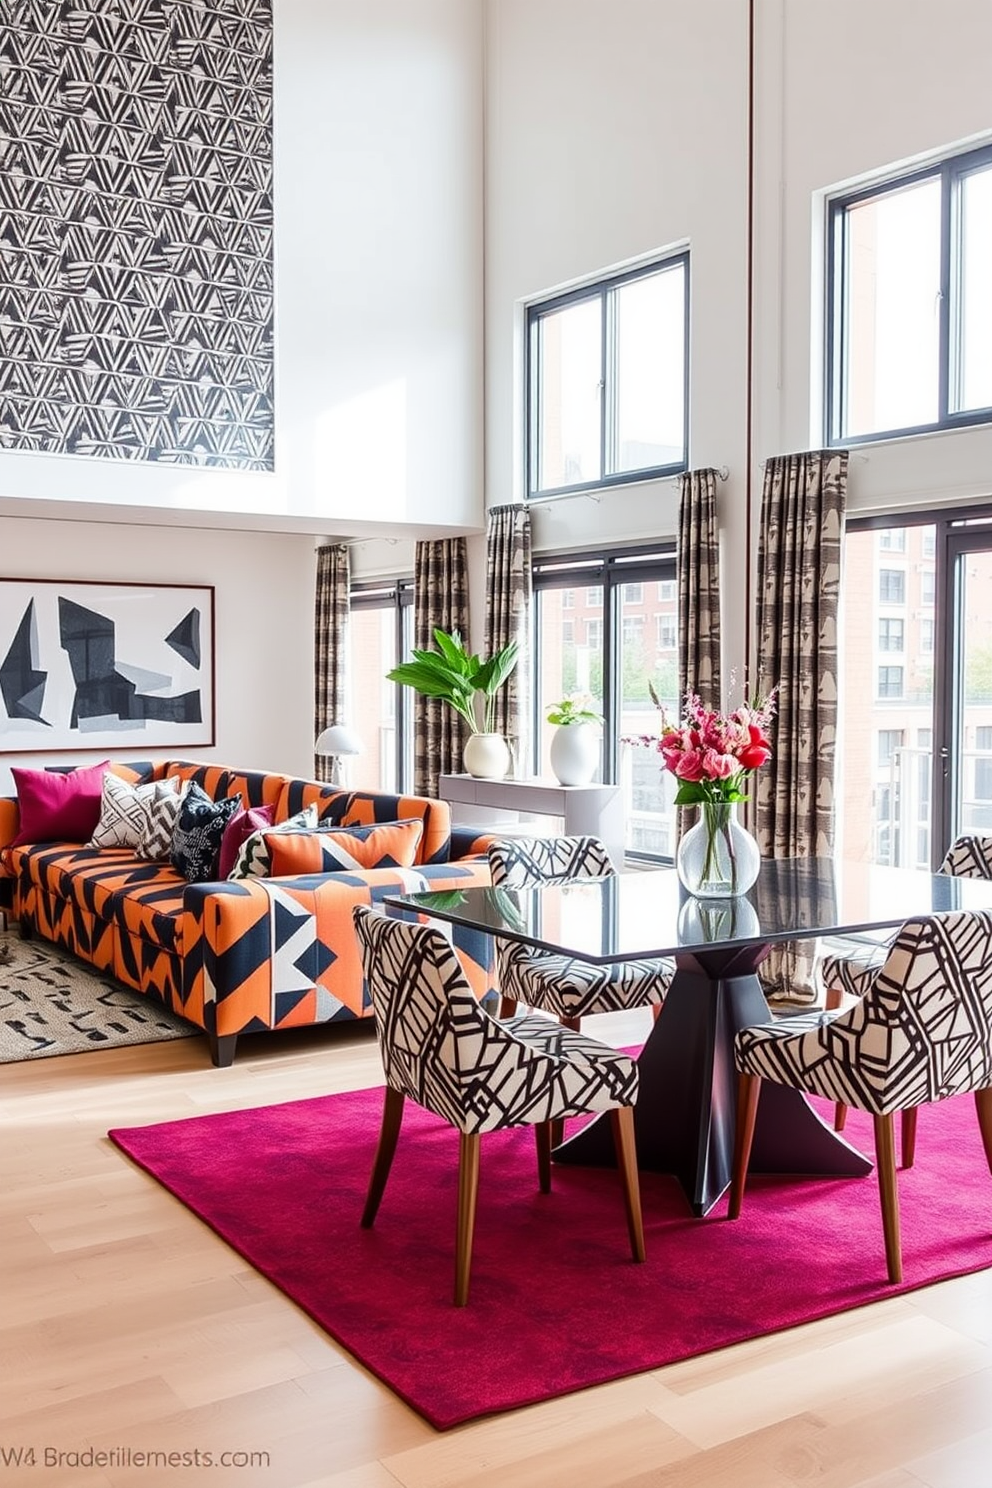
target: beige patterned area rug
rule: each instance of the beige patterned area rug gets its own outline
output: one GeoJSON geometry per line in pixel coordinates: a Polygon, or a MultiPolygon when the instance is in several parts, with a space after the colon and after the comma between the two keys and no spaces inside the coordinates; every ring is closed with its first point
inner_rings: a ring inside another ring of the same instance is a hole
{"type": "Polygon", "coordinates": [[[132,992],[49,943],[37,940],[21,941],[15,927],[5,935],[0,929],[0,1064],[187,1037],[202,1032],[143,995],[132,992]]]}

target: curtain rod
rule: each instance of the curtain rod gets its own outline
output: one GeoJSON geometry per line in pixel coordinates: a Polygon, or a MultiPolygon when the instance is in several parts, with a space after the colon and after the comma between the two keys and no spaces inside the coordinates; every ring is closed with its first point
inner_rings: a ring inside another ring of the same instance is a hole
{"type": "Polygon", "coordinates": [[[773,459],[782,458],[789,458],[793,455],[812,453],[847,453],[850,459],[865,463],[870,463],[871,456],[859,452],[842,450],[838,448],[819,451],[803,450],[783,453],[778,455],[765,457],[760,463],[763,468],[773,459]]]}

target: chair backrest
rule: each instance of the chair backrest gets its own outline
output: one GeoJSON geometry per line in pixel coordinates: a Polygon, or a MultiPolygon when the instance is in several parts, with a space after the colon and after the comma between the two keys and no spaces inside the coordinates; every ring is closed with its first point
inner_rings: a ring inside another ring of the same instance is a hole
{"type": "Polygon", "coordinates": [[[512,1069],[520,1063],[520,1042],[482,1009],[473,994],[451,945],[436,928],[391,918],[367,906],[354,906],[353,917],[375,1019],[387,1083],[462,1131],[486,1131],[507,1124],[507,1103],[518,1085],[512,1069]]]}
{"type": "Polygon", "coordinates": [[[910,920],[902,926],[866,996],[826,1029],[829,1044],[851,1067],[853,1078],[871,1095],[868,1108],[889,1112],[992,1085],[992,911],[956,911],[910,920]]]}
{"type": "Polygon", "coordinates": [[[977,879],[992,880],[992,836],[971,834],[957,837],[947,851],[939,869],[941,874],[977,879]]]}
{"type": "Polygon", "coordinates": [[[493,885],[519,889],[566,882],[572,879],[610,877],[615,871],[604,843],[595,836],[562,836],[546,838],[518,838],[504,839],[489,845],[488,856],[493,885]]]}

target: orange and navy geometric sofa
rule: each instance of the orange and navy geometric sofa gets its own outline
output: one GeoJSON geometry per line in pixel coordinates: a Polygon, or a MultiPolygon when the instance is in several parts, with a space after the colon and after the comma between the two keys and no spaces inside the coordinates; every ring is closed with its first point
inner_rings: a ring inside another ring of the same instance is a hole
{"type": "MultiPolygon", "coordinates": [[[[17,799],[0,798],[0,876],[22,935],[36,934],[60,945],[132,988],[153,997],[206,1032],[214,1065],[231,1065],[239,1035],[372,1016],[352,920],[354,904],[379,904],[387,893],[488,886],[491,881],[485,850],[491,837],[451,828],[449,804],[422,797],[353,791],[297,778],[186,761],[110,765],[112,773],[131,783],[173,778],[196,782],[213,802],[240,795],[243,805],[272,807],[275,826],[312,804],[323,827],[346,827],[419,819],[423,825],[412,868],[384,867],[190,883],[168,862],[143,860],[130,848],[96,848],[72,841],[13,845],[20,826],[17,799]]],[[[478,997],[494,991],[491,938],[456,928],[455,949],[478,997]]]]}

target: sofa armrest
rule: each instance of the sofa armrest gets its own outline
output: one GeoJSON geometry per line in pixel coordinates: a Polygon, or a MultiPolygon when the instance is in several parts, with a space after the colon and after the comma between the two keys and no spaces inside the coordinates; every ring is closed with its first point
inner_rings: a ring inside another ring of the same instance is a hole
{"type": "Polygon", "coordinates": [[[469,859],[476,858],[486,861],[489,844],[502,840],[501,833],[489,831],[480,833],[475,827],[458,826],[452,828],[450,842],[450,863],[462,863],[469,859]]]}
{"type": "Polygon", "coordinates": [[[16,798],[0,798],[0,877],[11,876],[10,871],[4,865],[4,850],[11,845],[18,834],[19,826],[19,806],[16,798]]]}
{"type": "MultiPolygon", "coordinates": [[[[461,865],[448,863],[409,869],[381,868],[360,872],[187,885],[184,892],[183,987],[186,1015],[220,1037],[269,1028],[300,1026],[371,1014],[352,918],[354,904],[381,905],[386,895],[490,885],[488,863],[483,859],[461,865]]],[[[472,987],[480,998],[494,988],[494,955],[491,936],[455,926],[454,945],[472,987]]]]}

